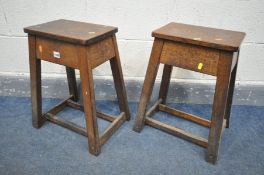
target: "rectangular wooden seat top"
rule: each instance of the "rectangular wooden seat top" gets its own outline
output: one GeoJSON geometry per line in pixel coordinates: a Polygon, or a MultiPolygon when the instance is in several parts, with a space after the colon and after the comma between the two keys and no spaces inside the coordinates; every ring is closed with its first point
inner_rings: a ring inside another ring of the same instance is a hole
{"type": "Polygon", "coordinates": [[[206,27],[192,25],[177,23],[172,22],[152,32],[152,36],[155,37],[174,41],[178,42],[191,44],[208,47],[218,49],[229,51],[237,51],[243,40],[245,36],[245,32],[240,32],[227,30],[210,28],[206,27]]]}
{"type": "Polygon", "coordinates": [[[41,24],[28,27],[24,28],[24,32],[27,33],[40,36],[63,41],[69,42],[74,44],[78,44],[85,45],[94,43],[108,37],[112,35],[118,31],[118,28],[110,26],[101,25],[89,23],[80,22],[68,20],[60,19],[61,20],[57,20],[41,24]]]}

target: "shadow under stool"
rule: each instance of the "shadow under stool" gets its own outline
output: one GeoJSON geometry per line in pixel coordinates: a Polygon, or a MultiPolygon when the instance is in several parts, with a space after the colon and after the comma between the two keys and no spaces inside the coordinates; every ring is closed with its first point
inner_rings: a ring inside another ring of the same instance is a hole
{"type": "Polygon", "coordinates": [[[192,142],[207,149],[207,153],[206,160],[211,163],[215,164],[217,160],[220,141],[222,132],[225,127],[229,127],[231,107],[236,76],[240,45],[246,33],[197,26],[175,23],[170,23],[152,32],[152,36],[155,37],[153,46],[146,74],[144,82],[134,126],[134,131],[140,132],[145,124],[182,138],[192,142]],[[166,105],[166,99],[170,81],[173,66],[214,76],[216,76],[216,82],[214,99],[211,120],[207,120],[197,116],[171,108],[166,105]],[[193,122],[209,128],[209,137],[206,139],[170,125],[161,122],[152,118],[151,115],[157,111],[162,111],[193,122]],[[158,99],[156,103],[147,111],[147,107],[150,99],[157,73],[160,63],[164,64],[163,72],[158,99]]]}
{"type": "Polygon", "coordinates": [[[45,121],[49,121],[88,137],[89,152],[94,155],[100,155],[101,147],[123,123],[126,120],[130,120],[130,115],[120,61],[115,34],[118,28],[114,27],[81,22],[66,20],[57,20],[42,24],[23,28],[28,35],[30,73],[31,83],[32,113],[32,123],[34,128],[40,128],[45,121]],[[42,60],[66,66],[67,76],[70,94],[70,97],[55,106],[47,112],[42,115],[41,90],[41,60],[42,60]],[[120,110],[120,114],[116,117],[97,111],[94,90],[94,83],[92,70],[107,61],[111,61],[110,62],[120,110]],[[79,110],[84,111],[86,122],[86,128],[81,127],[69,121],[67,121],[56,116],[66,106],[74,108],[79,110]],[[83,101],[83,105],[77,103],[78,96],[75,73],[75,69],[79,69],[82,88],[83,101]],[[97,117],[105,120],[111,123],[102,134],[99,134],[97,122],[97,117]]]}

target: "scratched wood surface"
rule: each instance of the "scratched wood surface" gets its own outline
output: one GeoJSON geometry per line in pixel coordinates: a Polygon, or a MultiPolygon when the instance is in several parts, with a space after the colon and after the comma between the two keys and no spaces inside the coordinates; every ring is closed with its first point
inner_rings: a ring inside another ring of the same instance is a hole
{"type": "Polygon", "coordinates": [[[179,67],[186,69],[191,70],[198,72],[205,73],[211,75],[216,75],[217,71],[217,67],[219,56],[219,51],[215,49],[192,45],[183,43],[179,43],[168,41],[164,43],[160,60],[161,63],[179,67]],[[201,64],[201,66],[198,65],[201,64]]]}
{"type": "Polygon", "coordinates": [[[237,51],[245,36],[245,32],[240,32],[228,30],[210,28],[206,27],[190,25],[186,24],[176,23],[172,22],[152,32],[152,36],[155,37],[180,42],[192,44],[209,47],[223,50],[232,51],[237,51]]]}
{"type": "Polygon", "coordinates": [[[91,45],[87,46],[87,55],[89,60],[90,58],[91,67],[94,68],[109,60],[115,56],[114,43],[113,45],[112,37],[108,37],[108,38],[91,45]]]}
{"type": "Polygon", "coordinates": [[[43,60],[51,62],[62,65],[68,66],[74,68],[79,68],[78,61],[78,48],[74,44],[63,42],[57,40],[53,40],[40,37],[37,37],[36,40],[36,50],[37,58],[43,60]],[[54,57],[54,52],[56,52],[60,53],[60,58],[58,58],[54,57]]]}
{"type": "Polygon", "coordinates": [[[63,41],[70,42],[76,44],[85,44],[83,45],[94,43],[110,36],[111,36],[119,30],[115,27],[102,25],[82,22],[60,19],[61,20],[57,20],[41,24],[28,27],[24,28],[24,32],[27,33],[34,35],[46,37],[63,41]]]}

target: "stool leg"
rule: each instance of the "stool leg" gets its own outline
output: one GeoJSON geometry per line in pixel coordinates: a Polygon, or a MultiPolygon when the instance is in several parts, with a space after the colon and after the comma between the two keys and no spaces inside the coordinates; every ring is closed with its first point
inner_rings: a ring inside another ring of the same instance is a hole
{"type": "Polygon", "coordinates": [[[159,100],[161,97],[162,101],[161,103],[164,104],[166,103],[166,100],[169,87],[171,75],[173,66],[169,65],[167,65],[165,64],[164,66],[162,78],[160,87],[159,96],[159,100]]]}
{"type": "Polygon", "coordinates": [[[130,120],[130,113],[128,104],[126,91],[124,82],[122,70],[120,60],[117,43],[116,41],[116,37],[114,35],[113,40],[115,52],[115,57],[110,60],[110,63],[113,77],[116,91],[119,105],[120,111],[121,112],[125,112],[127,121],[128,120],[130,120]]]}
{"type": "Polygon", "coordinates": [[[160,57],[162,50],[163,44],[164,44],[163,40],[157,39],[155,39],[152,50],[148,66],[144,82],[143,87],[141,94],[140,101],[138,107],[136,118],[133,130],[137,132],[140,132],[143,128],[145,119],[145,115],[147,107],[147,105],[150,99],[154,84],[155,80],[158,70],[160,62],[160,57]]]}
{"type": "Polygon", "coordinates": [[[73,97],[72,99],[75,101],[79,100],[78,99],[77,83],[76,82],[75,70],[72,68],[66,66],[66,70],[67,76],[68,84],[70,95],[74,96],[73,97]]]}
{"type": "Polygon", "coordinates": [[[42,116],[42,106],[41,83],[41,62],[40,60],[36,58],[36,41],[35,36],[30,35],[28,36],[29,50],[29,56],[30,70],[31,90],[32,111],[32,124],[34,128],[40,128],[43,124],[45,122],[45,118],[43,117],[42,116]]]}
{"type": "Polygon", "coordinates": [[[87,57],[86,49],[83,45],[83,47],[80,47],[79,53],[80,61],[80,75],[82,88],[83,98],[83,102],[84,110],[86,121],[86,126],[88,138],[89,150],[90,153],[96,156],[100,154],[100,153],[99,133],[98,128],[96,114],[95,98],[94,91],[94,84],[92,75],[92,71],[91,64],[89,64],[89,60],[87,57]]]}
{"type": "Polygon", "coordinates": [[[220,52],[220,56],[218,66],[218,68],[216,86],[214,98],[213,108],[212,115],[210,131],[208,141],[208,150],[206,160],[211,163],[215,164],[217,160],[218,155],[218,151],[221,137],[223,126],[225,110],[227,100],[229,83],[231,71],[232,55],[232,53],[222,52],[220,52]]]}
{"type": "Polygon", "coordinates": [[[233,70],[231,74],[230,83],[228,93],[227,102],[225,114],[226,124],[226,128],[229,128],[230,121],[231,107],[232,107],[233,95],[235,86],[235,82],[236,78],[237,67],[239,56],[239,52],[238,50],[237,57],[237,62],[233,69],[233,70]]]}

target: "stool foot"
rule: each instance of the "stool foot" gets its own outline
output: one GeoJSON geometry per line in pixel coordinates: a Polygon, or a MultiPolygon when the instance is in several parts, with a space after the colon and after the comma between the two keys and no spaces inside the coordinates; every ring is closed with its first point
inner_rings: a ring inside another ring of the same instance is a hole
{"type": "Polygon", "coordinates": [[[143,127],[134,126],[133,129],[133,131],[140,133],[142,131],[143,127]]]}
{"type": "Polygon", "coordinates": [[[40,129],[44,124],[46,120],[44,117],[40,117],[38,121],[39,122],[32,121],[32,126],[37,129],[40,129]]]}
{"type": "Polygon", "coordinates": [[[89,145],[89,153],[95,156],[98,156],[101,152],[100,146],[99,148],[91,147],[93,146],[90,147],[89,145]]]}
{"type": "Polygon", "coordinates": [[[206,159],[207,162],[215,165],[217,162],[217,156],[212,155],[208,155],[207,154],[206,159]]]}
{"type": "Polygon", "coordinates": [[[229,128],[229,121],[231,119],[226,120],[226,128],[229,128]]]}

